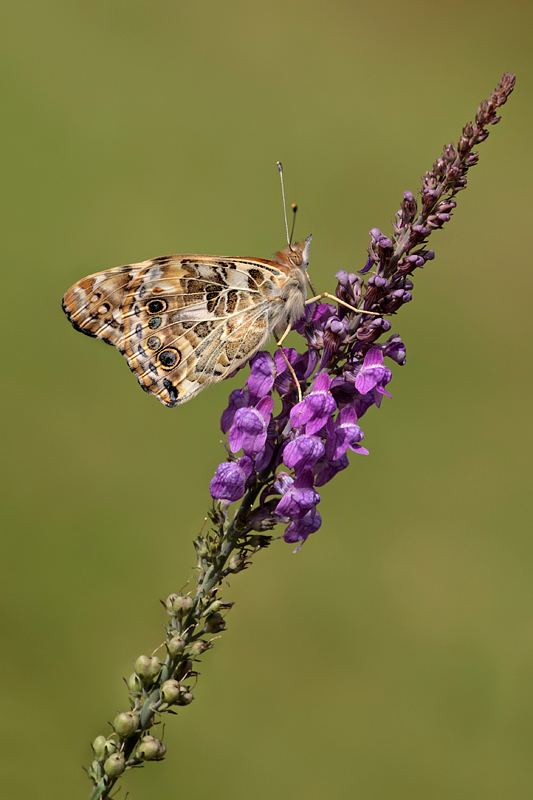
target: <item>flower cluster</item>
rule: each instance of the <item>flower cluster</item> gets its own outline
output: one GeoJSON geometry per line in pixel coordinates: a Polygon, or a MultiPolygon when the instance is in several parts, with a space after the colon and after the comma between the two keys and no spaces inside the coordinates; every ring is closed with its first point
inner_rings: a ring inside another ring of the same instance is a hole
{"type": "Polygon", "coordinates": [[[301,544],[322,525],[317,507],[321,497],[317,490],[348,466],[347,451],[368,455],[358,421],[372,405],[380,406],[392,373],[384,363],[385,357],[403,366],[406,356],[405,345],[396,333],[381,341],[392,327],[388,317],[412,300],[412,272],[434,259],[434,251],[426,247],[428,236],[448,222],[456,205],[455,196],[466,187],[468,169],[477,163],[478,155],[472,149],[489,136],[486,126],[499,122],[496,110],[505,103],[514,86],[515,76],[506,73],[488,100],[480,105],[474,122],[465,125],[457,147],[450,143],[423,178],[419,200],[407,190],[395,218],[393,235],[387,237],[377,228],[372,229],[367,261],[358,274],[337,271],[336,297],[345,304],[312,303],[294,327],[307,343],[304,354],[288,348],[273,355],[260,351],[251,362],[251,374],[243,389],[232,392],[221,422],[222,431],[228,434],[229,461],[220,464],[210,485],[211,497],[227,505],[241,499],[249,489],[260,505],[249,514],[246,530],[267,531],[279,522],[287,524],[284,535],[285,542],[301,544]],[[275,414],[274,392],[281,400],[281,409],[275,414]]]}
{"type": "MultiPolygon", "coordinates": [[[[368,348],[356,338],[350,322],[350,312],[339,311],[331,304],[313,304],[307,308],[306,317],[296,325],[309,345],[305,353],[299,355],[294,349],[286,348],[272,356],[267,352],[259,352],[251,362],[251,373],[243,389],[233,391],[221,422],[222,431],[228,434],[229,461],[220,464],[210,485],[212,498],[229,503],[242,499],[248,488],[260,481],[263,486],[259,506],[250,518],[250,529],[265,531],[278,522],[287,524],[284,536],[285,542],[301,544],[321,526],[321,517],[317,509],[320,497],[317,487],[323,486],[348,465],[347,450],[366,455],[369,451],[361,444],[363,433],[357,422],[372,404],[380,405],[383,395],[391,396],[385,388],[391,378],[391,370],[384,365],[384,355],[401,363],[405,363],[405,349],[399,337],[393,336],[385,343],[368,348]],[[299,403],[294,375],[306,393],[299,403]],[[279,412],[274,414],[274,394],[278,395],[282,405],[279,412]],[[332,363],[342,355],[342,366],[332,363]]],[[[356,276],[338,272],[339,287],[360,284],[356,276]]]]}

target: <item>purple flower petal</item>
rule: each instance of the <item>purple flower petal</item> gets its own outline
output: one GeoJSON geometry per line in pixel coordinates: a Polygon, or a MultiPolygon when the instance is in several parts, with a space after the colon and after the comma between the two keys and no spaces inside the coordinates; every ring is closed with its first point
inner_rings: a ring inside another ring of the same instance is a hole
{"type": "Polygon", "coordinates": [[[309,512],[299,519],[293,521],[286,529],[283,537],[285,542],[290,543],[300,542],[300,546],[292,552],[297,552],[311,534],[315,532],[320,528],[322,521],[320,514],[315,510],[309,512]]]}
{"type": "Polygon", "coordinates": [[[290,413],[290,420],[293,427],[300,427],[305,426],[305,433],[311,435],[317,432],[325,425],[328,418],[333,414],[336,409],[336,403],[330,392],[330,386],[331,380],[328,374],[322,373],[316,379],[314,383],[313,390],[299,403],[294,406],[290,413]]]}
{"type": "Polygon", "coordinates": [[[348,467],[349,463],[347,456],[345,455],[336,461],[330,461],[326,457],[317,462],[315,469],[315,486],[319,487],[330,481],[338,472],[348,467]]]}
{"type": "Polygon", "coordinates": [[[389,394],[383,389],[384,385],[390,381],[392,373],[389,369],[383,366],[383,355],[382,350],[378,347],[372,347],[365,356],[363,365],[360,369],[355,380],[355,384],[356,388],[361,394],[365,394],[376,387],[381,394],[389,394]]]}
{"type": "Polygon", "coordinates": [[[302,517],[320,501],[320,494],[313,489],[313,476],[311,470],[307,470],[297,476],[291,488],[285,494],[279,502],[275,513],[278,515],[292,517],[302,517]]]}
{"type": "Polygon", "coordinates": [[[213,498],[233,502],[240,499],[244,496],[246,483],[253,470],[253,464],[252,459],[247,456],[244,456],[236,462],[224,462],[218,466],[215,476],[210,483],[210,493],[213,498]]]}
{"type": "Polygon", "coordinates": [[[263,450],[267,435],[267,430],[274,404],[273,397],[268,396],[261,399],[256,408],[240,408],[235,413],[233,424],[229,432],[228,442],[231,451],[235,453],[242,448],[247,456],[254,457],[263,450]]]}
{"type": "Polygon", "coordinates": [[[325,452],[324,442],[318,437],[313,435],[302,435],[287,444],[283,452],[283,461],[286,466],[299,472],[304,469],[312,469],[319,458],[323,456],[325,452]]]}
{"type": "Polygon", "coordinates": [[[227,433],[233,423],[234,416],[237,410],[240,408],[248,406],[249,402],[249,396],[248,392],[242,389],[232,391],[229,397],[229,405],[224,411],[221,418],[221,428],[223,433],[227,433]]]}
{"type": "Polygon", "coordinates": [[[367,449],[357,444],[363,439],[364,435],[357,423],[357,417],[353,406],[345,406],[339,413],[335,422],[330,418],[327,424],[327,432],[326,455],[330,461],[336,461],[344,455],[349,448],[358,453],[363,454],[368,454],[367,449]]]}
{"type": "Polygon", "coordinates": [[[273,386],[276,373],[276,366],[272,357],[267,351],[261,351],[254,357],[250,363],[251,367],[251,373],[247,383],[253,403],[268,394],[273,386]]]}

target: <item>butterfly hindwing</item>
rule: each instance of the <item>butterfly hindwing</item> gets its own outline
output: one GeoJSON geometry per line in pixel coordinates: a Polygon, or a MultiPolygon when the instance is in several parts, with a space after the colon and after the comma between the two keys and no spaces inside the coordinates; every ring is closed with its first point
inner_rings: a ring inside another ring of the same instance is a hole
{"type": "Polygon", "coordinates": [[[253,356],[269,337],[272,331],[269,313],[278,291],[278,283],[283,274],[275,263],[257,259],[232,259],[194,255],[163,257],[89,276],[73,286],[65,295],[64,308],[70,320],[79,330],[115,345],[124,355],[142,387],[168,406],[173,407],[191,398],[207,385],[225,378],[253,356]]]}

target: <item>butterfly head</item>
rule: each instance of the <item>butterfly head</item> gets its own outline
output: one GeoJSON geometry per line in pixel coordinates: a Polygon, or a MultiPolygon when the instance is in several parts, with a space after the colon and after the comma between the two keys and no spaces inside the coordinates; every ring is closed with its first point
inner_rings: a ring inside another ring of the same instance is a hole
{"type": "Polygon", "coordinates": [[[275,255],[276,261],[282,265],[291,269],[298,268],[303,271],[307,270],[309,259],[310,245],[314,235],[309,235],[303,242],[290,244],[275,255]]]}

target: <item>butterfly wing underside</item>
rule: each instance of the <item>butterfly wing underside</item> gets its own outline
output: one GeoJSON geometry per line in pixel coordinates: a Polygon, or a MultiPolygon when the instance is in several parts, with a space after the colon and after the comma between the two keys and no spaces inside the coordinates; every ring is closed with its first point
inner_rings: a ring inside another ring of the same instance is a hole
{"type": "Polygon", "coordinates": [[[68,318],[78,330],[114,345],[124,355],[142,387],[171,408],[189,400],[209,384],[222,380],[252,357],[272,333],[271,314],[284,275],[275,263],[260,259],[222,258],[210,256],[184,255],[163,257],[98,273],[77,282],[65,295],[63,305],[68,318]]]}

